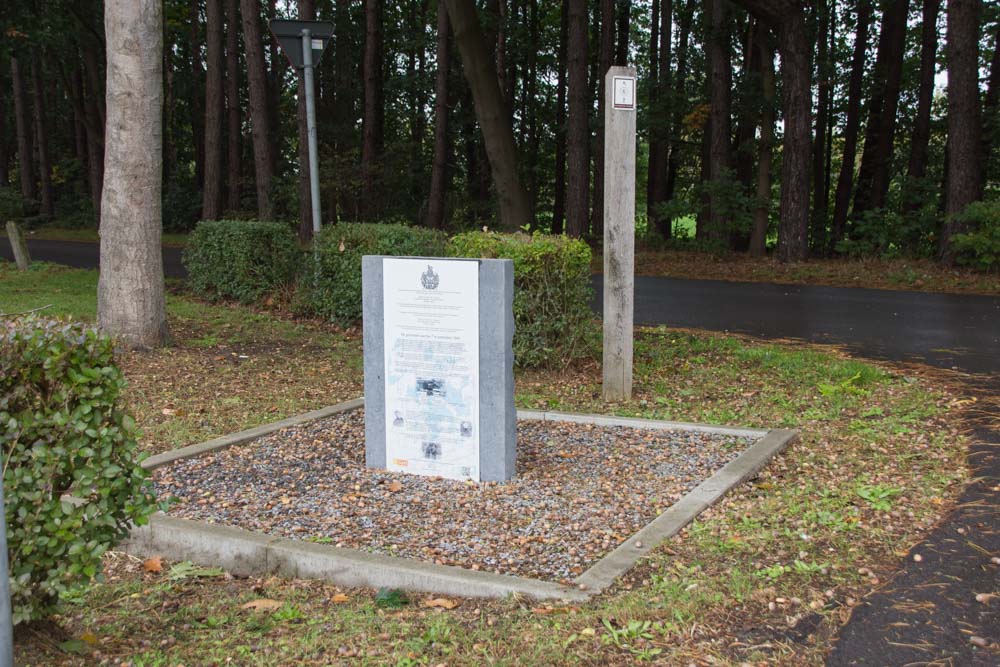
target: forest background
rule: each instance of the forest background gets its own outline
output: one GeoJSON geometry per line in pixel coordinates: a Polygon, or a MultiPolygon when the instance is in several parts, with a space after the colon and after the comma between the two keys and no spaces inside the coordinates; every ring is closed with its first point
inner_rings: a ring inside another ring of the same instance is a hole
{"type": "MultiPolygon", "coordinates": [[[[301,79],[266,28],[269,18],[320,19],[334,23],[334,37],[316,72],[323,224],[346,220],[402,221],[455,231],[483,227],[563,232],[601,243],[603,214],[602,73],[613,64],[634,65],[639,76],[637,230],[646,246],[774,254],[783,261],[835,255],[929,257],[993,268],[1000,264],[1000,112],[1000,6],[975,0],[822,0],[807,3],[788,0],[619,0],[543,2],[536,0],[355,0],[165,0],[164,45],[163,58],[163,227],[167,232],[187,232],[201,219],[239,218],[289,221],[306,241],[311,233],[308,200],[301,79]],[[485,121],[476,113],[473,88],[494,75],[502,100],[485,121]],[[463,67],[463,43],[486,44],[490,68],[463,67]],[[511,161],[487,152],[488,138],[511,133],[517,146],[511,161]],[[515,174],[515,187],[498,188],[497,173],[515,174]]],[[[97,0],[32,0],[5,4],[0,13],[0,215],[32,225],[97,228],[103,179],[105,66],[103,4],[97,0]]]]}

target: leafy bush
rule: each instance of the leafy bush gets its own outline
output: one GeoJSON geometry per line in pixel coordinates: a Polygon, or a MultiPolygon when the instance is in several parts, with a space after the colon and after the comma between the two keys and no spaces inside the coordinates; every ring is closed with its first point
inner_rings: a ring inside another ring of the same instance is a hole
{"type": "Polygon", "coordinates": [[[12,605],[15,623],[41,618],[52,612],[61,595],[88,582],[100,572],[102,554],[128,535],[130,524],[142,525],[157,506],[146,472],[141,468],[134,421],[121,407],[119,399],[125,383],[121,371],[114,365],[112,340],[81,324],[29,318],[0,324],[0,436],[5,464],[4,481],[12,605]]]}
{"type": "Polygon", "coordinates": [[[293,232],[287,225],[280,223],[253,221],[226,221],[201,221],[190,237],[182,259],[189,274],[188,284],[197,293],[213,298],[231,298],[248,304],[280,286],[291,281],[301,258],[293,232]]]}
{"type": "Polygon", "coordinates": [[[514,264],[514,308],[515,330],[513,346],[516,364],[526,367],[564,364],[588,352],[588,346],[592,339],[592,328],[588,326],[592,316],[589,304],[592,292],[590,280],[591,250],[585,242],[563,236],[469,232],[452,237],[447,253],[452,257],[503,258],[512,259],[514,264]]]}
{"type": "Polygon", "coordinates": [[[365,255],[414,256],[442,256],[446,238],[438,231],[399,224],[357,223],[342,223],[324,228],[314,240],[313,248],[314,258],[307,262],[299,283],[297,298],[297,310],[321,316],[342,325],[350,325],[360,320],[362,313],[361,258],[365,255]]]}
{"type": "Polygon", "coordinates": [[[4,187],[0,186],[0,224],[4,224],[9,220],[17,220],[27,216],[32,209],[36,208],[36,204],[29,200],[24,199],[16,189],[12,186],[4,187]]]}
{"type": "Polygon", "coordinates": [[[987,271],[1000,269],[1000,201],[982,201],[972,203],[963,210],[960,216],[970,232],[954,235],[952,242],[958,263],[968,265],[981,270],[987,271]]]}

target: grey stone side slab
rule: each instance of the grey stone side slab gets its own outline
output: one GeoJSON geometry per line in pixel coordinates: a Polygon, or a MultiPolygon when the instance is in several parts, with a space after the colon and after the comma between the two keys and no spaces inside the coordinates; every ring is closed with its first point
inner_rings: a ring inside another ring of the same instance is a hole
{"type": "Polygon", "coordinates": [[[182,460],[247,442],[287,427],[304,424],[364,406],[364,398],[362,397],[278,421],[182,448],[162,453],[145,459],[141,464],[143,468],[150,470],[182,460]]]}
{"type": "Polygon", "coordinates": [[[384,363],[383,256],[362,256],[363,338],[365,416],[365,459],[367,467],[386,468],[385,396],[384,363]]]}
{"type": "Polygon", "coordinates": [[[514,477],[516,454],[516,409],[514,403],[513,351],[512,346],[514,330],[513,308],[514,273],[512,260],[479,259],[479,362],[480,366],[479,379],[480,476],[483,481],[506,481],[514,477]]]}
{"type": "Polygon", "coordinates": [[[717,502],[730,490],[759,472],[769,460],[782,451],[797,437],[797,431],[777,429],[772,431],[691,491],[576,579],[574,583],[589,590],[599,591],[608,587],[621,575],[630,569],[644,556],[665,540],[677,533],[703,511],[717,502]]]}
{"type": "Polygon", "coordinates": [[[590,424],[601,426],[622,426],[641,429],[664,430],[683,430],[741,437],[759,437],[766,436],[771,430],[742,427],[721,426],[706,424],[601,415],[594,414],[525,410],[517,410],[517,418],[527,420],[555,421],[590,424]]]}

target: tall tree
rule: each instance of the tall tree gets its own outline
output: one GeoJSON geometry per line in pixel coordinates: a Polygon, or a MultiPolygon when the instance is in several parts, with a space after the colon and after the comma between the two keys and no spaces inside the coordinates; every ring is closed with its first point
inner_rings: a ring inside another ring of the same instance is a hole
{"type": "Polygon", "coordinates": [[[631,0],[616,0],[616,6],[615,13],[617,21],[617,32],[615,49],[614,64],[618,66],[626,66],[628,62],[630,39],[631,17],[631,0]]]}
{"type": "Polygon", "coordinates": [[[567,85],[567,51],[568,29],[568,3],[562,2],[560,6],[560,24],[559,43],[557,51],[557,85],[555,119],[555,164],[552,224],[552,234],[560,234],[564,231],[566,198],[566,107],[567,85]]]}
{"type": "Polygon", "coordinates": [[[448,161],[450,150],[448,127],[448,87],[450,55],[449,42],[449,20],[444,0],[439,0],[437,11],[437,39],[436,58],[437,68],[435,88],[434,121],[434,142],[431,181],[427,212],[425,223],[428,227],[440,229],[444,227],[446,198],[448,186],[448,161]]]}
{"type": "Polygon", "coordinates": [[[206,0],[206,56],[204,146],[205,155],[202,218],[209,220],[220,219],[223,208],[224,182],[223,165],[224,153],[223,134],[225,109],[224,102],[224,46],[223,29],[224,21],[223,0],[206,0]]]}
{"type": "Polygon", "coordinates": [[[106,147],[107,163],[103,193],[97,316],[100,328],[132,348],[158,347],[167,340],[163,270],[161,250],[162,125],[162,59],[147,54],[161,54],[163,39],[163,6],[159,0],[105,0],[104,10],[107,51],[107,126],[106,147]]]}
{"type": "MultiPolygon", "coordinates": [[[[652,0],[651,7],[650,36],[648,51],[649,55],[648,96],[649,118],[649,154],[647,164],[647,217],[659,230],[660,226],[656,216],[657,205],[661,201],[665,169],[667,143],[663,139],[664,115],[660,106],[661,73],[659,69],[660,29],[660,19],[661,7],[660,0],[652,0]]],[[[672,0],[664,0],[663,11],[669,13],[672,0]]]]}
{"type": "Polygon", "coordinates": [[[727,0],[712,0],[709,4],[709,24],[707,38],[708,77],[710,97],[709,121],[706,127],[709,134],[709,178],[712,184],[706,233],[707,239],[722,240],[728,221],[728,212],[721,199],[723,195],[723,184],[731,180],[732,151],[731,140],[731,96],[732,82],[731,51],[727,0]]]}
{"type": "Polygon", "coordinates": [[[806,259],[808,252],[808,225],[809,219],[811,143],[811,113],[812,109],[810,56],[811,48],[805,13],[805,3],[801,0],[739,0],[743,5],[773,28],[776,34],[778,51],[781,57],[782,105],[785,132],[782,153],[781,187],[777,257],[781,261],[800,261],[806,259]]]}
{"type": "Polygon", "coordinates": [[[191,131],[194,148],[195,175],[196,185],[199,190],[203,187],[204,177],[205,146],[204,141],[204,85],[205,73],[202,53],[201,8],[203,0],[190,0],[189,11],[189,35],[191,78],[190,92],[191,131]]]}
{"type": "MultiPolygon", "coordinates": [[[[669,132],[669,148],[664,201],[669,201],[674,197],[682,150],[681,132],[684,115],[688,69],[689,42],[696,0],[687,0],[680,15],[678,23],[679,32],[678,37],[676,74],[673,82],[672,111],[669,132]]],[[[669,220],[662,224],[670,225],[669,220]]]]}
{"type": "Polygon", "coordinates": [[[18,149],[18,168],[19,180],[22,197],[28,200],[35,200],[37,196],[36,182],[34,177],[33,158],[33,142],[31,121],[29,117],[28,102],[23,75],[19,58],[12,55],[10,61],[15,117],[15,125],[18,149]]]}
{"type": "Polygon", "coordinates": [[[503,97],[487,47],[487,42],[478,18],[473,0],[445,0],[456,44],[462,59],[464,73],[474,99],[476,116],[482,131],[498,200],[501,228],[511,232],[531,223],[529,199],[517,173],[517,149],[509,116],[506,112],[503,97]]]}
{"type": "Polygon", "coordinates": [[[968,225],[957,216],[971,203],[982,197],[979,153],[981,128],[978,71],[979,66],[978,43],[981,0],[948,0],[946,45],[948,70],[947,123],[948,130],[947,153],[947,178],[945,206],[946,222],[941,236],[940,257],[943,263],[954,263],[953,235],[966,231],[968,225]]]}
{"type": "MultiPolygon", "coordinates": [[[[305,102],[306,88],[304,69],[299,69],[296,73],[298,84],[297,106],[298,150],[299,219],[298,234],[300,240],[307,241],[313,237],[310,172],[309,163],[307,115],[305,102]]],[[[298,0],[298,20],[307,21],[313,21],[316,17],[315,0],[298,0]]]]}
{"type": "Polygon", "coordinates": [[[0,188],[7,187],[10,181],[9,168],[9,161],[10,157],[7,136],[7,95],[6,82],[4,79],[4,72],[0,68],[0,188]]]}
{"type": "Polygon", "coordinates": [[[826,150],[827,128],[831,98],[833,73],[830,64],[829,34],[831,30],[831,0],[820,0],[817,7],[818,16],[816,73],[818,81],[817,88],[817,105],[814,140],[812,173],[813,177],[813,205],[810,241],[811,250],[815,254],[825,254],[828,244],[826,231],[827,227],[828,198],[826,166],[826,150]]]}
{"type": "Polygon", "coordinates": [[[987,88],[983,108],[983,124],[982,143],[980,153],[983,157],[982,182],[981,188],[985,189],[986,181],[992,176],[991,167],[995,170],[998,160],[994,148],[1000,136],[1000,20],[994,25],[994,45],[987,84],[987,88]]]}
{"type": "Polygon", "coordinates": [[[40,57],[36,56],[31,59],[31,67],[33,102],[33,110],[38,170],[40,185],[40,195],[41,213],[43,217],[50,219],[54,217],[55,211],[53,195],[52,172],[49,145],[49,132],[46,114],[47,105],[45,99],[42,80],[40,57]]]}
{"type": "Polygon", "coordinates": [[[362,183],[362,204],[365,217],[372,219],[379,207],[377,183],[377,171],[383,143],[382,111],[383,101],[382,46],[383,33],[382,20],[382,0],[364,0],[365,32],[363,70],[364,88],[364,113],[362,127],[361,175],[362,183]]]}
{"type": "Polygon", "coordinates": [[[853,55],[850,73],[841,165],[835,197],[835,205],[831,228],[830,251],[834,250],[836,246],[845,237],[851,195],[853,188],[857,146],[860,124],[862,87],[872,12],[872,0],[857,0],[853,55]]]}
{"type": "Polygon", "coordinates": [[[240,198],[242,179],[242,152],[243,146],[242,115],[240,91],[241,73],[239,43],[240,27],[239,0],[226,0],[226,106],[227,115],[226,206],[231,212],[240,209],[240,198]]]}
{"type": "Polygon", "coordinates": [[[884,208],[889,185],[889,173],[892,159],[897,110],[900,96],[907,19],[909,0],[888,0],[883,11],[878,51],[873,72],[872,87],[861,165],[859,171],[852,215],[856,220],[868,210],[884,208]]]}
{"type": "Polygon", "coordinates": [[[263,42],[260,23],[260,7],[259,0],[241,0],[241,9],[249,88],[250,112],[252,131],[258,216],[262,220],[270,220],[273,216],[273,207],[271,199],[271,190],[275,164],[270,127],[270,108],[268,100],[268,83],[266,66],[264,61],[263,42]]]}
{"type": "Polygon", "coordinates": [[[756,192],[756,202],[749,245],[749,255],[762,258],[766,251],[766,240],[769,223],[771,196],[771,166],[773,154],[775,113],[775,87],[774,48],[765,35],[757,39],[757,47],[761,55],[761,86],[763,99],[760,124],[760,140],[758,144],[759,155],[758,160],[756,192]]]}
{"type": "Polygon", "coordinates": [[[567,53],[568,87],[566,232],[571,236],[580,237],[586,233],[588,221],[589,166],[588,148],[590,143],[589,120],[590,99],[587,76],[587,9],[585,0],[567,0],[567,53]]]}
{"type": "Polygon", "coordinates": [[[914,195],[914,190],[920,191],[916,184],[925,176],[930,132],[931,109],[934,87],[938,38],[937,22],[942,0],[923,0],[921,39],[921,57],[916,111],[910,144],[910,151],[907,169],[907,189],[909,196],[904,191],[904,209],[910,211],[919,208],[921,198],[914,195]]]}
{"type": "Polygon", "coordinates": [[[604,110],[606,105],[604,77],[614,61],[615,51],[615,0],[600,0],[600,36],[598,66],[597,96],[598,106],[596,139],[593,151],[593,160],[594,166],[593,175],[590,229],[594,238],[599,238],[603,236],[604,174],[604,110]]]}

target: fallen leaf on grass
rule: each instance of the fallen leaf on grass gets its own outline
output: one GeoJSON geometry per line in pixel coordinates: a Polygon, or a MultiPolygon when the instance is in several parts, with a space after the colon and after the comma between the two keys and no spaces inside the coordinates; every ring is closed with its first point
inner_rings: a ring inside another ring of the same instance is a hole
{"type": "Polygon", "coordinates": [[[434,608],[453,609],[459,605],[459,602],[455,600],[444,598],[435,598],[426,600],[422,603],[425,607],[434,608]]]}
{"type": "Polygon", "coordinates": [[[163,568],[162,557],[157,556],[146,559],[143,564],[143,567],[146,572],[155,573],[161,572],[163,568]]]}
{"type": "Polygon", "coordinates": [[[271,611],[282,607],[284,603],[276,600],[261,598],[243,604],[241,608],[246,609],[252,609],[258,611],[271,611]]]}
{"type": "Polygon", "coordinates": [[[403,488],[402,484],[398,480],[394,480],[388,485],[388,490],[393,493],[399,492],[403,488]]]}
{"type": "Polygon", "coordinates": [[[334,604],[343,604],[348,602],[349,598],[346,594],[338,593],[331,597],[330,601],[334,604]]]}

